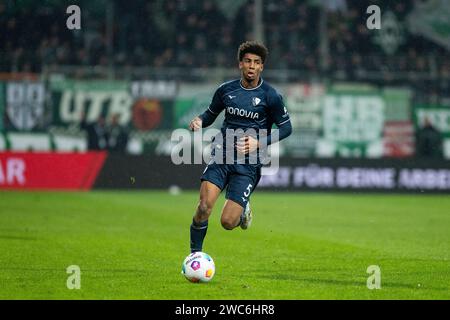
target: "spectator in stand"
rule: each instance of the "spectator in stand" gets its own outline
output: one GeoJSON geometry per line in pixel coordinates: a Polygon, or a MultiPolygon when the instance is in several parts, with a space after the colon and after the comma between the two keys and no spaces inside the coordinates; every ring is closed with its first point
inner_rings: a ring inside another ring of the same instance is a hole
{"type": "MultiPolygon", "coordinates": [[[[239,0],[240,7],[232,14],[217,1],[211,0],[186,1],[182,0],[151,1],[141,0],[111,0],[117,13],[114,18],[112,51],[108,52],[105,12],[98,9],[95,1],[87,1],[83,8],[83,28],[76,31],[65,28],[67,16],[63,15],[58,1],[47,4],[29,1],[13,5],[13,1],[0,2],[0,38],[0,72],[41,72],[44,67],[75,66],[108,66],[111,61],[114,67],[136,66],[192,68],[233,67],[232,60],[226,55],[238,44],[253,37],[252,28],[255,9],[253,1],[239,0]],[[247,34],[238,31],[243,29],[248,30],[247,34]]],[[[342,79],[356,80],[359,74],[383,71],[388,78],[399,72],[437,73],[448,77],[447,71],[450,60],[447,48],[423,37],[402,31],[400,44],[394,53],[388,55],[377,42],[378,33],[366,28],[367,2],[343,0],[311,1],[294,0],[264,0],[263,13],[263,24],[267,47],[272,47],[270,68],[275,69],[299,71],[298,74],[321,71],[328,75],[340,74],[342,79]],[[327,21],[326,28],[329,57],[324,57],[325,64],[321,62],[319,29],[321,10],[319,3],[327,4],[327,21]]],[[[393,12],[401,25],[405,24],[406,18],[416,5],[414,0],[395,1],[377,0],[375,4],[380,5],[383,11],[393,12]]]]}
{"type": "Polygon", "coordinates": [[[104,115],[100,115],[97,121],[92,123],[87,123],[86,115],[84,113],[82,120],[80,124],[80,128],[86,131],[87,137],[87,146],[89,151],[108,150],[108,133],[106,129],[106,123],[104,115]]]}
{"type": "Polygon", "coordinates": [[[429,118],[425,118],[423,127],[418,130],[416,138],[416,156],[422,158],[432,158],[439,159],[443,157],[443,141],[441,133],[432,123],[429,118]]]}
{"type": "Polygon", "coordinates": [[[119,114],[115,114],[112,116],[111,123],[107,128],[108,136],[108,150],[111,152],[121,154],[125,154],[128,142],[128,132],[119,122],[119,114]]]}

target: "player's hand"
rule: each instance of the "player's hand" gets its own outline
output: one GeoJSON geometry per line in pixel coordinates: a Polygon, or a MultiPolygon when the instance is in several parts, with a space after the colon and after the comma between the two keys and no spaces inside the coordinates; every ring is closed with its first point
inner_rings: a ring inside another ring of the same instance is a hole
{"type": "Polygon", "coordinates": [[[190,121],[189,128],[192,131],[196,131],[202,128],[202,120],[198,117],[196,117],[190,121]]]}
{"type": "Polygon", "coordinates": [[[258,140],[251,136],[244,136],[239,139],[236,147],[238,152],[245,154],[251,153],[252,152],[256,150],[259,146],[258,140]]]}

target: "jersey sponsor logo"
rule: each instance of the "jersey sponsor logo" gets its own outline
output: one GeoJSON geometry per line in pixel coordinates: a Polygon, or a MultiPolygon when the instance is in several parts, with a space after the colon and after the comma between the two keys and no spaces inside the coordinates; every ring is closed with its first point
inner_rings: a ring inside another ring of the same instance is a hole
{"type": "Polygon", "coordinates": [[[231,107],[227,107],[227,112],[232,115],[237,115],[248,118],[255,119],[259,119],[259,113],[243,109],[235,108],[231,107]]]}
{"type": "Polygon", "coordinates": [[[254,97],[253,96],[252,101],[253,106],[254,106],[258,105],[261,101],[262,100],[256,97],[254,97]]]}

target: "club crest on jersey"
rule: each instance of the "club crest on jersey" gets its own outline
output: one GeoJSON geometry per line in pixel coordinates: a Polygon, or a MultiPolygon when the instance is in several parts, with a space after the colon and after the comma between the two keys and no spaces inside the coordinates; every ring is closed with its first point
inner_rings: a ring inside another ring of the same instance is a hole
{"type": "Polygon", "coordinates": [[[227,112],[232,115],[237,115],[248,118],[255,119],[259,119],[259,113],[243,109],[230,107],[227,107],[227,112]]]}
{"type": "Polygon", "coordinates": [[[254,106],[258,105],[261,101],[262,100],[256,97],[254,97],[253,96],[252,101],[253,106],[254,106]]]}

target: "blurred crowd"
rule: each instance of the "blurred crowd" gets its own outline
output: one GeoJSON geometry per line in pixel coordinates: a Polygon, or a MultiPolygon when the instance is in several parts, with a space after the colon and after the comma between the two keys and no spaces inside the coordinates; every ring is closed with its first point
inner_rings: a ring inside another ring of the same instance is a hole
{"type": "MultiPolygon", "coordinates": [[[[169,0],[165,1],[123,0],[113,0],[113,10],[112,47],[108,47],[108,36],[105,9],[108,1],[86,2],[87,9],[80,3],[82,11],[82,30],[67,30],[65,6],[30,2],[29,5],[17,6],[14,1],[0,1],[0,72],[39,72],[43,66],[64,65],[91,65],[139,66],[196,68],[219,67],[234,67],[237,46],[244,40],[252,38],[253,20],[255,8],[253,1],[237,0],[228,4],[229,8],[214,0],[169,0]],[[236,11],[230,4],[235,3],[236,11]]],[[[266,44],[270,51],[270,69],[291,69],[308,72],[340,72],[349,78],[357,72],[372,71],[395,72],[408,71],[433,72],[439,76],[447,76],[450,69],[450,57],[446,49],[420,36],[412,35],[403,29],[401,41],[388,54],[374,38],[375,31],[366,29],[366,1],[328,1],[337,5],[326,13],[326,27],[328,58],[321,62],[320,24],[320,8],[312,1],[290,0],[263,0],[263,24],[266,44]]],[[[396,1],[379,1],[373,1],[393,12],[398,20],[402,21],[413,8],[414,0],[396,1]]]]}

